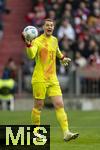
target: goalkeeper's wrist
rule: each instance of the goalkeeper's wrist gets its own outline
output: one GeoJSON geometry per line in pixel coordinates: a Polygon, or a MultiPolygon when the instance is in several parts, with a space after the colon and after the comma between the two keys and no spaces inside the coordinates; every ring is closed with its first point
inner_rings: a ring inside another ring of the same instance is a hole
{"type": "Polygon", "coordinates": [[[61,58],[62,61],[65,57],[64,54],[61,58]]]}
{"type": "Polygon", "coordinates": [[[30,42],[30,44],[26,43],[26,47],[28,47],[28,48],[32,46],[30,42]]]}
{"type": "Polygon", "coordinates": [[[22,38],[26,45],[26,47],[31,47],[32,46],[31,43],[32,42],[28,43],[27,43],[23,34],[22,32],[22,38]]]}

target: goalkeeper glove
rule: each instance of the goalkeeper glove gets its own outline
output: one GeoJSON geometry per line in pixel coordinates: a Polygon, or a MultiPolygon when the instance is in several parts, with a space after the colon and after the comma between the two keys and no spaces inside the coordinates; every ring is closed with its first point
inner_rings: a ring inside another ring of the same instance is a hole
{"type": "Polygon", "coordinates": [[[31,47],[31,42],[33,41],[29,41],[25,38],[23,32],[22,34],[22,39],[25,43],[27,47],[31,47]]]}
{"type": "Polygon", "coordinates": [[[60,61],[62,65],[67,66],[68,66],[69,62],[71,62],[71,59],[63,56],[60,61]]]}

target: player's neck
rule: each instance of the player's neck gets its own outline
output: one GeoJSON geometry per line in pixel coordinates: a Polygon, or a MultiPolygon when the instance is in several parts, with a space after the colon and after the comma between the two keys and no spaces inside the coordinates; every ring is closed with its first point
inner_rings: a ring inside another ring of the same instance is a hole
{"type": "Polygon", "coordinates": [[[53,35],[47,35],[45,32],[44,35],[46,38],[49,38],[53,35]]]}

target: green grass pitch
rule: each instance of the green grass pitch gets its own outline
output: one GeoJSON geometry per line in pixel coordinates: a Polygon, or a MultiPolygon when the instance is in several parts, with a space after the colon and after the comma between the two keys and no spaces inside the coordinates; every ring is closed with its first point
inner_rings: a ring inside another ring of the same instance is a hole
{"type": "MultiPolygon", "coordinates": [[[[51,141],[50,150],[100,150],[100,111],[68,111],[68,115],[70,127],[71,131],[78,131],[80,135],[78,139],[67,142],[67,143],[63,141],[63,136],[60,128],[58,123],[56,119],[55,113],[53,109],[49,110],[44,109],[42,113],[41,119],[41,123],[44,124],[50,124],[51,128],[51,141]]],[[[0,124],[4,125],[8,124],[12,125],[17,124],[25,124],[23,125],[31,124],[31,118],[30,120],[31,112],[32,111],[20,111],[22,112],[17,111],[13,112],[5,111],[0,111],[0,124]]]]}

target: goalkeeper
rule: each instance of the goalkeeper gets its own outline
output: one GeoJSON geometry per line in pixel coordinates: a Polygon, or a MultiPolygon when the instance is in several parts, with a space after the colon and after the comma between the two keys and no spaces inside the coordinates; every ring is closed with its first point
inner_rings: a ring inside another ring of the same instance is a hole
{"type": "Polygon", "coordinates": [[[32,121],[34,125],[40,125],[40,121],[41,111],[44,105],[44,101],[47,94],[50,97],[55,109],[57,119],[62,129],[64,136],[64,140],[67,141],[74,139],[78,137],[78,133],[73,133],[69,131],[67,114],[65,113],[64,106],[61,89],[57,78],[56,71],[56,56],[60,59],[62,64],[64,65],[68,65],[68,64],[71,60],[70,58],[64,57],[64,56],[59,49],[57,38],[52,35],[54,28],[54,24],[53,20],[49,19],[45,19],[43,27],[44,33],[39,36],[33,40],[31,41],[27,41],[24,37],[23,32],[22,35],[23,36],[26,46],[26,48],[27,54],[30,59],[34,59],[35,57],[36,64],[32,78],[32,84],[34,100],[34,106],[32,110],[32,121]]]}

